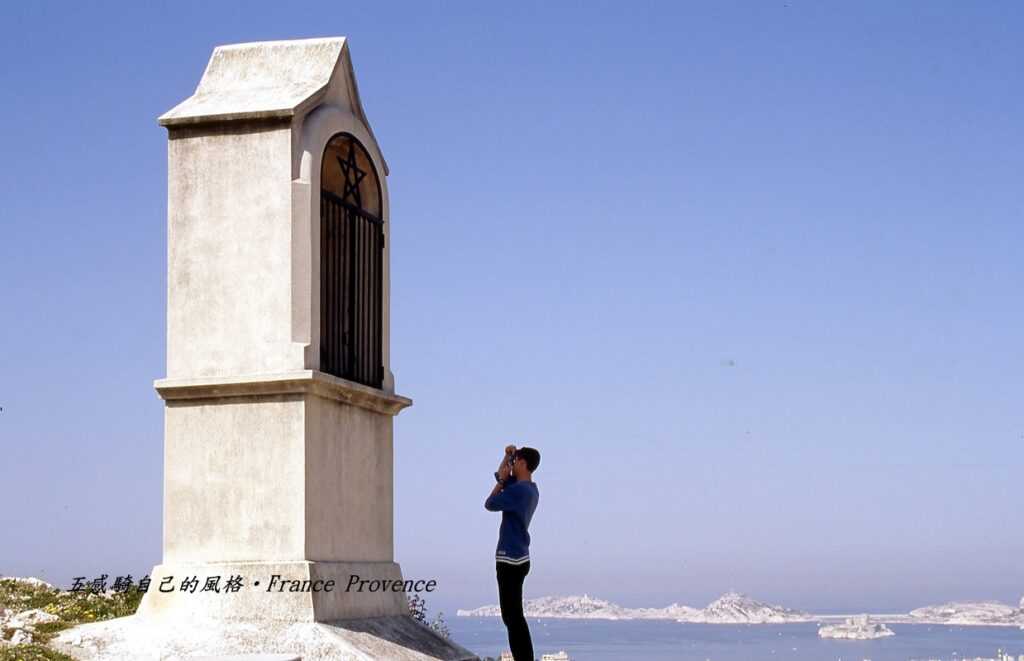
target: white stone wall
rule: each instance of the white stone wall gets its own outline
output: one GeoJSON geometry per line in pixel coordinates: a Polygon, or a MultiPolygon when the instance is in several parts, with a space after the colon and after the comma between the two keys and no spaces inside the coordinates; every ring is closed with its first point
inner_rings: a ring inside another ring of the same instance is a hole
{"type": "Polygon", "coordinates": [[[278,128],[241,132],[236,127],[222,128],[217,132],[189,136],[190,131],[176,130],[168,144],[168,249],[167,378],[239,375],[303,369],[302,347],[291,342],[291,277],[292,209],[290,167],[291,129],[285,124],[278,128]]]}
{"type": "Polygon", "coordinates": [[[300,560],[305,558],[305,464],[304,435],[305,405],[302,395],[278,395],[253,398],[167,402],[165,421],[164,533],[164,562],[216,562],[257,560],[300,560]]]}
{"type": "Polygon", "coordinates": [[[393,459],[392,416],[311,395],[307,400],[306,481],[307,488],[306,509],[307,558],[312,560],[389,562],[393,560],[393,459]]]}

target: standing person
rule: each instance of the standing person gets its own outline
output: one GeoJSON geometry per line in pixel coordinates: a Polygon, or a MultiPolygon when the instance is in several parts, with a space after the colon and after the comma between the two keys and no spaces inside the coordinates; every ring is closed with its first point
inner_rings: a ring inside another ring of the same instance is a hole
{"type": "Polygon", "coordinates": [[[485,510],[502,512],[496,555],[496,569],[500,608],[503,622],[507,629],[510,648],[515,661],[534,661],[534,653],[528,624],[523,612],[523,582],[530,569],[529,547],[530,539],[528,528],[539,499],[539,491],[531,476],[540,463],[540,454],[536,449],[528,447],[516,449],[514,445],[505,447],[505,455],[495,475],[497,483],[484,503],[485,510]]]}

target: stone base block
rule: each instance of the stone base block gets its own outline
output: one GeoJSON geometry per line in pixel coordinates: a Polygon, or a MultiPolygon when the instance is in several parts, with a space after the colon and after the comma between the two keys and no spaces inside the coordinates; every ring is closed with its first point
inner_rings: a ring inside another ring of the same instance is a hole
{"type": "Polygon", "coordinates": [[[178,619],[158,621],[133,616],[82,625],[60,632],[51,642],[51,647],[80,661],[196,661],[196,657],[248,654],[287,655],[309,661],[477,661],[478,657],[455,643],[441,637],[408,616],[396,616],[328,622],[288,622],[273,620],[256,623],[178,619]]]}
{"type": "Polygon", "coordinates": [[[166,563],[155,566],[150,575],[151,582],[137,612],[138,617],[155,621],[180,618],[225,621],[257,622],[270,620],[293,622],[323,622],[346,619],[409,615],[405,592],[379,589],[384,582],[402,581],[400,566],[392,562],[351,562],[269,561],[264,562],[196,563],[166,563]],[[378,582],[363,584],[363,590],[348,589],[351,575],[378,582]],[[240,588],[235,592],[224,587],[232,577],[240,577],[240,588]],[[215,579],[219,591],[204,588],[215,579]]]}

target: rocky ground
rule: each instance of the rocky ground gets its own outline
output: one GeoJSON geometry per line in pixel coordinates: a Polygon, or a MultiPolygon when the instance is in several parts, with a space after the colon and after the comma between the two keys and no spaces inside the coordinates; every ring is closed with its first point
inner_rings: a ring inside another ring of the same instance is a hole
{"type": "MultiPolygon", "coordinates": [[[[170,650],[183,640],[203,642],[205,634],[209,639],[208,648],[219,653],[234,653],[238,645],[231,639],[236,635],[259,648],[252,651],[266,651],[279,644],[303,650],[303,659],[336,659],[338,650],[349,646],[353,651],[342,658],[422,659],[429,658],[474,658],[471,654],[446,640],[448,633],[442,617],[427,622],[425,603],[417,597],[410,601],[410,617],[379,618],[372,621],[352,621],[344,623],[288,623],[272,626],[215,623],[204,631],[194,622],[186,623],[186,630],[179,630],[167,623],[157,625],[139,621],[135,613],[143,595],[133,587],[126,591],[66,591],[36,578],[0,577],[0,661],[76,661],[80,659],[130,659],[134,661],[152,658],[152,645],[170,650]],[[367,656],[365,650],[377,650],[379,654],[367,656]],[[425,636],[421,628],[433,633],[425,636]]],[[[159,658],[177,658],[191,654],[163,656],[159,658]]]]}
{"type": "Polygon", "coordinates": [[[143,594],[132,589],[126,592],[107,592],[65,591],[36,578],[0,577],[0,661],[74,661],[74,659],[51,648],[48,643],[61,631],[79,624],[100,621],[133,614],[143,594]]]}

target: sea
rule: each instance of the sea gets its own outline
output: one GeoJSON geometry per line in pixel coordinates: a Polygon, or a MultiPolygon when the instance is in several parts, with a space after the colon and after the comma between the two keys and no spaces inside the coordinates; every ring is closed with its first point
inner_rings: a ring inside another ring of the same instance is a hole
{"type": "MultiPolygon", "coordinates": [[[[682,623],[666,620],[600,620],[529,618],[536,657],[564,650],[573,661],[864,661],[959,661],[978,658],[993,659],[999,650],[1017,660],[1024,652],[1024,631],[1014,627],[928,625],[920,624],[887,624],[896,636],[867,641],[822,639],[818,637],[816,623],[739,625],[682,623]]],[[[451,636],[455,641],[482,657],[498,657],[508,646],[504,627],[498,617],[455,617],[447,620],[451,636]]]]}

